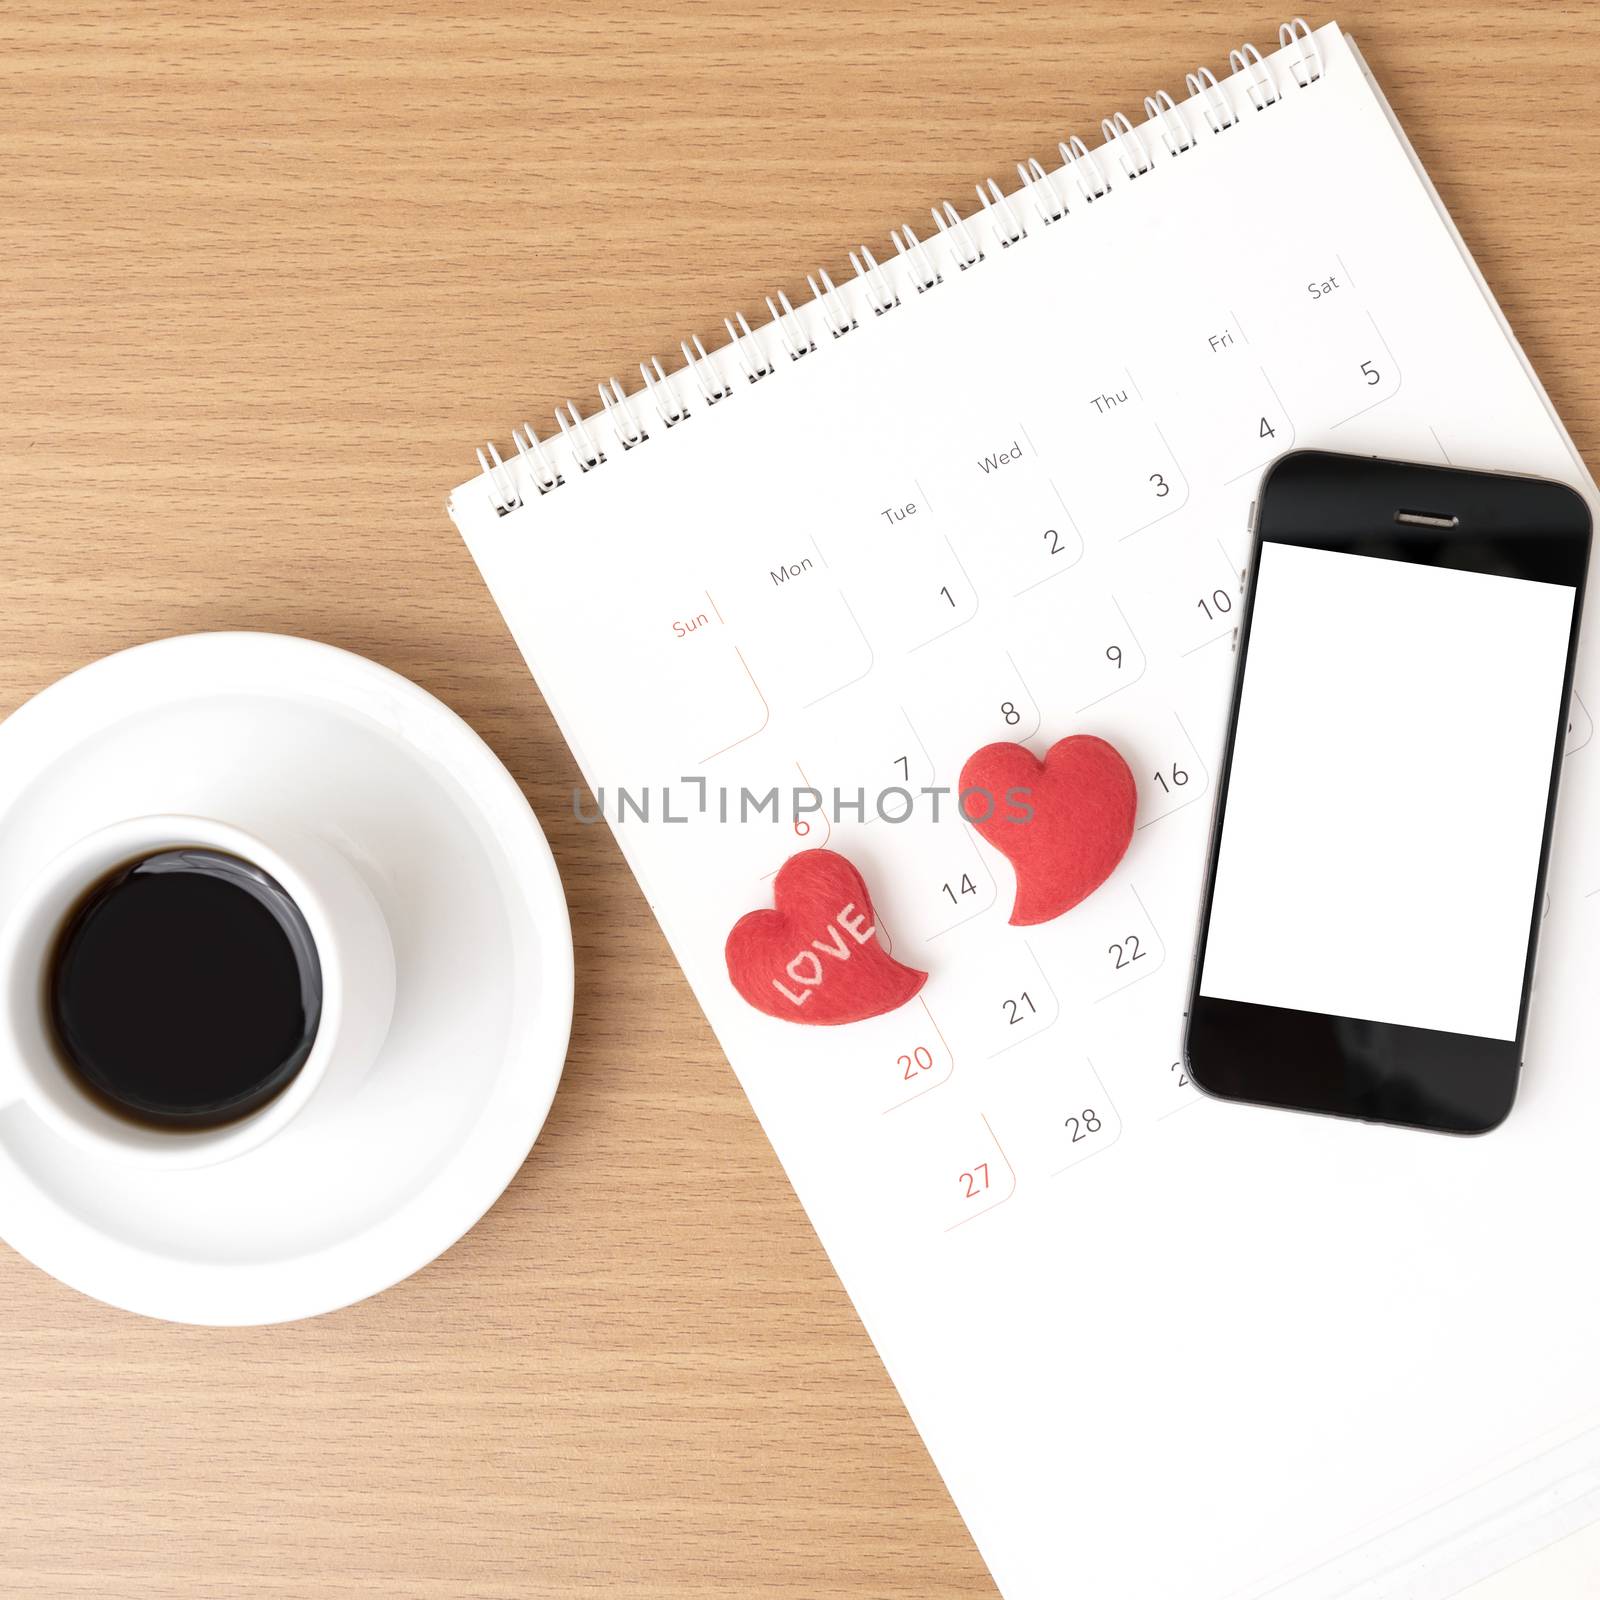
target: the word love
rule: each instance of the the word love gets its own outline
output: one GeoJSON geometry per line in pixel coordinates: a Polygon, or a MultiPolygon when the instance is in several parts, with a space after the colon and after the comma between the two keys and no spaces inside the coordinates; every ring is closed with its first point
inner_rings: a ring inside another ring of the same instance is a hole
{"type": "Polygon", "coordinates": [[[795,988],[787,987],[781,980],[773,979],[773,985],[783,997],[798,1007],[807,1003],[822,983],[825,973],[822,955],[842,962],[850,959],[851,947],[846,942],[846,932],[857,947],[865,945],[875,938],[876,928],[851,902],[841,908],[828,928],[826,939],[812,939],[811,949],[799,951],[786,965],[785,973],[795,988]]]}

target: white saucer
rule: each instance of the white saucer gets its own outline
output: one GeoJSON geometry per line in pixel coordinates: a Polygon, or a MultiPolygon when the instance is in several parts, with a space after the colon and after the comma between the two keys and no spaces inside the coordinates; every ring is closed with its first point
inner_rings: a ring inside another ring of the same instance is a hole
{"type": "Polygon", "coordinates": [[[358,656],[304,640],[264,634],[206,634],[160,641],[104,659],[50,687],[0,726],[0,900],[69,841],[122,816],[194,812],[264,829],[276,817],[331,840],[356,864],[380,901],[395,943],[398,992],[394,1022],[382,1055],[361,1087],[342,1105],[309,1108],[272,1142],[223,1166],[155,1174],[95,1160],[63,1142],[22,1106],[0,1111],[0,1238],[56,1278],[108,1304],[167,1320],[232,1326],[290,1320],[329,1311],[387,1288],[445,1251],[492,1205],[526,1158],[555,1094],[569,1040],[574,962],[566,906],[555,863],[527,801],[495,755],[461,719],[416,685],[358,656]]]}

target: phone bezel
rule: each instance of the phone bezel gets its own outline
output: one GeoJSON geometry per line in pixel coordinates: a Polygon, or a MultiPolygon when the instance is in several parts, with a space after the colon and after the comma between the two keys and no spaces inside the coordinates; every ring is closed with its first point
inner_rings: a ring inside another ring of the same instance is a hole
{"type": "Polygon", "coordinates": [[[1574,489],[1551,480],[1298,450],[1279,458],[1263,476],[1256,504],[1226,738],[1219,772],[1190,986],[1183,1052],[1188,1074],[1200,1089],[1219,1098],[1440,1131],[1481,1134],[1500,1124],[1510,1112],[1517,1091],[1568,719],[1592,530],[1589,507],[1574,489]],[[1577,590],[1556,727],[1515,1040],[1506,1041],[1200,996],[1199,991],[1210,921],[1262,545],[1271,542],[1574,585],[1577,590]],[[1449,528],[1400,523],[1400,511],[1453,522],[1449,528]]]}

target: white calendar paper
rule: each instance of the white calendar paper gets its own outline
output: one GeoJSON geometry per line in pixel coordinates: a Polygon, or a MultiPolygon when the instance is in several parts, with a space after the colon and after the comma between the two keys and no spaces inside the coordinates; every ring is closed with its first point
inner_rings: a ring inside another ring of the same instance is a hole
{"type": "MultiPolygon", "coordinates": [[[[1600,1287],[1586,1247],[1600,1209],[1600,1077],[1591,968],[1600,947],[1600,781],[1589,745],[1593,627],[1580,668],[1527,1067],[1517,1111],[1490,1137],[1464,1140],[1201,1102],[1177,1062],[1254,485],[1267,462],[1295,445],[1524,471],[1590,487],[1582,466],[1349,42],[1332,26],[1228,77],[970,219],[719,350],[457,490],[453,513],[740,1079],[1007,1600],[1183,1600],[1401,1592],[1408,1525],[1450,1535],[1455,1504],[1479,1521],[1600,1411],[1600,1287]],[[1135,841],[1111,880],[1062,919],[1010,927],[1011,868],[927,790],[953,789],[964,757],[1000,738],[1044,748],[1070,733],[1101,734],[1126,755],[1139,782],[1135,841]],[[826,843],[864,872],[895,957],[932,974],[921,996],[893,1014],[831,1031],[788,1025],[747,1008],[728,982],[722,946],[738,916],[770,903],[772,874],[793,851],[826,843]],[[740,820],[742,793],[779,800],[740,820]]],[[[1465,747],[1438,777],[1442,810],[1485,752],[1465,747]]]]}

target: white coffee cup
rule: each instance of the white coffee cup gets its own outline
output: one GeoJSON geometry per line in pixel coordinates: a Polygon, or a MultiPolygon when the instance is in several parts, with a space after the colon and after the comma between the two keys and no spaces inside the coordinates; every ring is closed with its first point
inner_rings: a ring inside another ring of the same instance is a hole
{"type": "Polygon", "coordinates": [[[274,827],[271,841],[225,822],[193,816],[159,815],[129,819],[96,831],[60,852],[21,890],[0,928],[0,1106],[21,1100],[60,1136],[97,1155],[158,1169],[196,1168],[232,1159],[267,1142],[315,1100],[327,1101],[355,1086],[370,1068],[389,1030],[395,998],[395,960],[389,932],[377,900],[350,862],[320,839],[274,827]],[[117,867],[172,848],[217,850],[252,863],[277,880],[300,910],[314,942],[322,976],[322,1010],[310,1053],[295,1078],[262,1107],[224,1126],[193,1130],[142,1125],[112,1113],[87,1091],[63,1061],[48,1016],[48,966],[64,922],[85,891],[117,867]]]}

